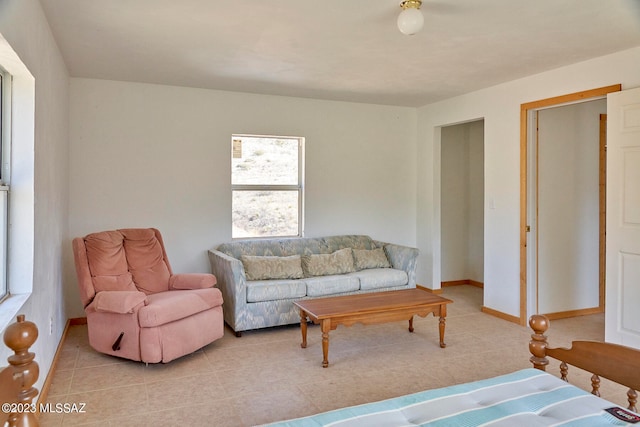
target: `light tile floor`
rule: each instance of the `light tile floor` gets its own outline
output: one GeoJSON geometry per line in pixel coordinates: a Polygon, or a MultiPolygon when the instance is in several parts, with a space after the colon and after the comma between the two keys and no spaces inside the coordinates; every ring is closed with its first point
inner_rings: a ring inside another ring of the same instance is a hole
{"type": "MultiPolygon", "coordinates": [[[[494,376],[530,366],[528,347],[531,330],[480,312],[483,290],[469,286],[445,288],[443,295],[455,301],[448,308],[444,350],[438,346],[438,319],[430,315],[414,321],[415,333],[408,333],[406,322],[364,326],[340,327],[330,334],[329,368],[322,369],[321,333],[318,326],[309,326],[307,349],[301,349],[299,325],[246,332],[239,339],[228,329],[223,338],[194,353],[167,364],[147,365],[99,354],[89,347],[85,325],[71,327],[65,340],[48,395],[47,403],[86,404],[84,414],[42,414],[40,420],[43,426],[94,425],[109,426],[248,426],[296,417],[415,392],[494,376]]],[[[552,346],[564,346],[574,339],[604,339],[604,315],[592,315],[552,322],[548,335],[552,346]]],[[[584,388],[590,387],[586,374],[577,372],[575,383],[584,388]]],[[[620,391],[603,380],[603,397],[616,401],[606,393],[620,391]]],[[[618,404],[624,403],[626,391],[622,391],[618,404]]],[[[547,369],[556,375],[557,365],[547,369]]]]}

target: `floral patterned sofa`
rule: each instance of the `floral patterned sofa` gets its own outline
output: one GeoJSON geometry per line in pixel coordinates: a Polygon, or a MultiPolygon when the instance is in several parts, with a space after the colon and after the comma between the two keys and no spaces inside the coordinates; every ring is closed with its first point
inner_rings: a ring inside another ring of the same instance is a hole
{"type": "Polygon", "coordinates": [[[243,240],[223,244],[208,252],[212,272],[216,277],[225,302],[223,310],[225,322],[240,336],[242,331],[300,322],[299,312],[292,303],[297,300],[335,295],[395,290],[416,287],[415,274],[418,249],[374,240],[364,235],[343,235],[317,238],[294,238],[243,240]]]}

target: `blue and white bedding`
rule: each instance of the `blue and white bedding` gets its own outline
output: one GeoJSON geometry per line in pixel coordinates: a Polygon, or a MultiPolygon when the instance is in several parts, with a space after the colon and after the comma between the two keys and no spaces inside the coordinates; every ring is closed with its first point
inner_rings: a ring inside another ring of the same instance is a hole
{"type": "Polygon", "coordinates": [[[614,417],[603,409],[616,406],[543,371],[531,368],[484,380],[416,393],[378,402],[370,403],[322,413],[316,415],[270,424],[269,427],[359,427],[450,426],[461,427],[472,426],[493,426],[498,427],[527,426],[552,426],[583,427],[621,425],[632,425],[614,417]]]}

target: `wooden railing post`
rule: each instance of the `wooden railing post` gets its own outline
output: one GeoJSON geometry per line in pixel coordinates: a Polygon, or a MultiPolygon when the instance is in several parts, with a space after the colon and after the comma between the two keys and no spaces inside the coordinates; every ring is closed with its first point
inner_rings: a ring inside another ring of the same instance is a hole
{"type": "Polygon", "coordinates": [[[18,390],[14,403],[18,411],[11,411],[8,419],[9,427],[33,427],[39,425],[37,420],[34,399],[38,394],[38,390],[34,387],[39,375],[39,366],[34,360],[35,354],[28,351],[38,337],[38,329],[33,322],[25,321],[25,315],[19,315],[16,322],[7,327],[3,335],[5,345],[13,350],[15,354],[8,357],[9,366],[5,369],[12,373],[11,378],[15,390],[18,390]]]}

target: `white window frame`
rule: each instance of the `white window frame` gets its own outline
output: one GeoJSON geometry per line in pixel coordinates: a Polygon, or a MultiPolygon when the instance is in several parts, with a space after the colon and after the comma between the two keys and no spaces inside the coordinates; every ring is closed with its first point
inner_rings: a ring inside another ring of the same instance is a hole
{"type": "Polygon", "coordinates": [[[232,233],[232,240],[269,238],[304,237],[304,179],[305,175],[304,170],[304,158],[305,138],[297,136],[258,135],[253,134],[232,134],[231,139],[231,151],[230,160],[233,161],[233,143],[234,139],[244,138],[287,139],[293,139],[298,140],[298,185],[233,185],[233,174],[231,177],[231,193],[233,199],[233,193],[237,191],[294,191],[298,193],[298,230],[297,235],[273,235],[258,237],[233,237],[233,230],[232,233]]]}
{"type": "Polygon", "coordinates": [[[0,151],[0,263],[0,302],[9,296],[8,277],[8,237],[9,217],[8,219],[9,205],[10,152],[11,142],[11,98],[12,76],[0,66],[0,74],[1,78],[0,87],[1,102],[0,151]]]}
{"type": "MultiPolygon", "coordinates": [[[[10,153],[6,151],[0,167],[4,167],[5,178],[10,185],[7,236],[6,267],[8,296],[0,304],[0,330],[15,321],[15,317],[20,311],[33,292],[35,251],[35,179],[35,78],[5,38],[0,33],[0,65],[10,76],[10,108],[4,109],[10,113],[10,153]]],[[[9,150],[9,145],[5,145],[5,149],[9,150]]]]}

